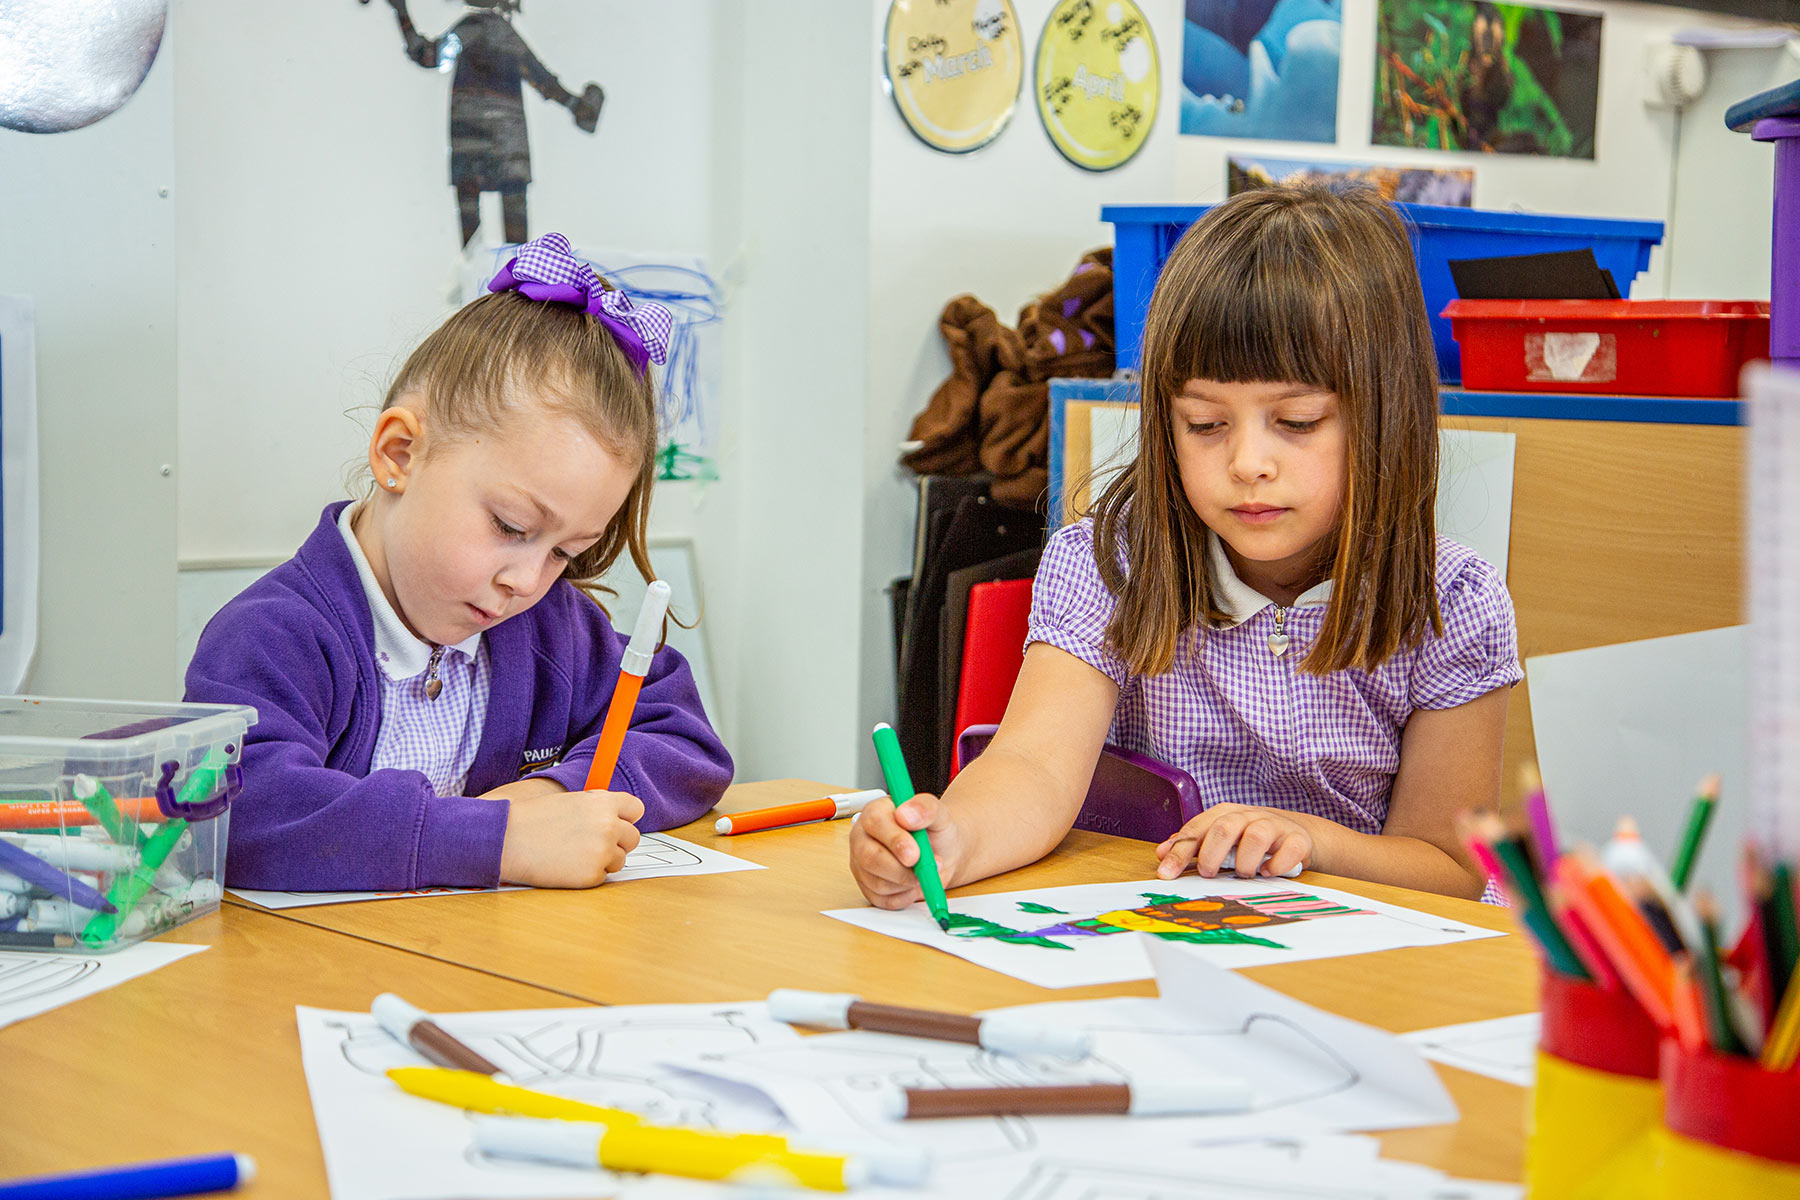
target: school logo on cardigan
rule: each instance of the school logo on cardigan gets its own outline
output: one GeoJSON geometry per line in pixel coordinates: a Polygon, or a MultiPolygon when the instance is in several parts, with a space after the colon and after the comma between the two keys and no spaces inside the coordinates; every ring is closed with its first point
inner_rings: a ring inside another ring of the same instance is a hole
{"type": "Polygon", "coordinates": [[[566,744],[558,744],[552,747],[537,749],[527,749],[524,753],[517,775],[522,778],[532,773],[554,766],[566,748],[566,744]]]}

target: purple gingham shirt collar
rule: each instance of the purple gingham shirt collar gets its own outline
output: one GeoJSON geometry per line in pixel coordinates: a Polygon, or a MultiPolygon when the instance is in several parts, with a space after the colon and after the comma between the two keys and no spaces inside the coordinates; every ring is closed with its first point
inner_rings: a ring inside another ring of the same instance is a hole
{"type": "MultiPolygon", "coordinates": [[[[1219,536],[1209,529],[1207,535],[1207,555],[1220,608],[1228,615],[1231,628],[1241,625],[1275,602],[1242,581],[1233,568],[1219,536]]],[[[1308,607],[1328,604],[1332,594],[1333,582],[1329,578],[1299,595],[1291,607],[1308,607]]]]}
{"type": "MultiPolygon", "coordinates": [[[[377,666],[386,677],[396,681],[414,678],[428,670],[432,645],[414,636],[388,602],[352,529],[353,515],[361,505],[347,505],[338,516],[338,526],[352,557],[371,612],[377,666]]],[[[464,655],[473,659],[480,645],[482,633],[478,632],[462,642],[446,647],[447,651],[464,655]]]]}

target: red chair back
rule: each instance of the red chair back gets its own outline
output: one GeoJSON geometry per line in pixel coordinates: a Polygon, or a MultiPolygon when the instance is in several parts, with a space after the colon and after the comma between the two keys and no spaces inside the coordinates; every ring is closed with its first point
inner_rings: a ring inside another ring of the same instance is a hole
{"type": "MultiPolygon", "coordinates": [[[[972,725],[999,724],[1021,667],[1030,611],[1032,579],[979,583],[970,588],[954,726],[957,735],[972,725]]],[[[961,765],[960,754],[953,756],[950,777],[954,777],[961,765]]]]}

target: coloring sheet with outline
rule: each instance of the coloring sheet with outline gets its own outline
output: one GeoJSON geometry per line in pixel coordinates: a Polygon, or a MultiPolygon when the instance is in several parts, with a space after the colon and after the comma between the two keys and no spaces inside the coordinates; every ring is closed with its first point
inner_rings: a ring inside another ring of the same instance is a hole
{"type": "Polygon", "coordinates": [[[1503,936],[1500,932],[1331,889],[1277,880],[1187,876],[1176,879],[1082,885],[953,899],[951,932],[940,931],[922,901],[900,911],[865,908],[831,910],[822,914],[868,930],[943,950],[976,964],[1048,989],[1148,979],[1152,973],[1141,939],[1119,936],[1132,931],[1191,946],[1217,966],[1239,968],[1503,936]]]}
{"type": "Polygon", "coordinates": [[[1155,966],[1160,997],[1051,1002],[997,1010],[1092,1031],[1096,1047],[1086,1059],[1072,1063],[1042,1055],[1009,1056],[962,1044],[858,1031],[818,1034],[800,1048],[744,1051],[681,1066],[764,1092],[796,1127],[840,1145],[885,1141],[927,1149],[943,1171],[1000,1158],[1032,1157],[1077,1147],[1130,1148],[1433,1125],[1457,1120],[1457,1109],[1432,1067],[1396,1036],[1314,1008],[1207,962],[1194,947],[1152,942],[1145,953],[1155,966]],[[1248,1111],[1187,1116],[1071,1116],[895,1120],[887,1116],[889,1098],[900,1088],[1125,1082],[1166,1077],[1231,1077],[1251,1082],[1253,1099],[1248,1111]]]}
{"type": "MultiPolygon", "coordinates": [[[[300,1006],[296,1010],[303,1063],[334,1200],[403,1200],[453,1196],[485,1198],[591,1196],[629,1182],[631,1196],[722,1196],[720,1190],[677,1180],[639,1180],[606,1173],[489,1159],[472,1149],[468,1116],[451,1107],[405,1094],[384,1076],[389,1067],[430,1065],[381,1029],[369,1013],[336,1012],[300,1006]]],[[[662,1061],[782,1046],[792,1052],[802,1039],[789,1025],[768,1019],[764,1004],[658,1005],[433,1014],[435,1022],[502,1068],[514,1084],[637,1112],[654,1121],[751,1131],[774,1130],[784,1124],[778,1110],[758,1094],[715,1088],[664,1067],[662,1061]]]]}
{"type": "MultiPolygon", "coordinates": [[[[1300,1132],[1351,1110],[1414,1125],[1455,1119],[1432,1070],[1392,1038],[1317,1011],[1198,961],[1183,961],[1184,949],[1159,947],[1164,992],[1179,999],[1144,1025],[1131,1012],[1159,1002],[1137,999],[1030,1006],[1064,1019],[1089,1010],[1141,1040],[1169,1024],[1201,1023],[1195,1041],[1237,1040],[1272,1077],[1263,1092],[1273,1098],[1312,1067],[1320,1096],[1270,1104],[1253,1126],[1272,1141],[1235,1142],[1215,1155],[1162,1133],[1121,1149],[1114,1135],[1145,1122],[1108,1117],[932,1122],[930,1128],[950,1132],[948,1154],[936,1152],[932,1178],[924,1190],[858,1189],[862,1196],[1003,1200],[1517,1200],[1517,1187],[1460,1183],[1426,1167],[1382,1160],[1373,1139],[1300,1132]],[[1340,1089],[1342,1063],[1360,1075],[1353,1088],[1340,1089]],[[1241,1031],[1265,1022],[1279,1030],[1252,1038],[1241,1031]]],[[[864,1040],[906,1043],[886,1057],[952,1061],[997,1058],[974,1047],[881,1035],[829,1034],[800,1039],[790,1027],[769,1021],[762,1003],[737,1005],[669,1005],[436,1014],[434,1019],[526,1086],[637,1111],[653,1119],[741,1130],[775,1130],[822,1147],[919,1136],[920,1125],[890,1121],[867,1128],[839,1112],[827,1079],[864,1109],[872,1081],[866,1058],[855,1075],[833,1075],[843,1051],[814,1048],[864,1040]],[[714,1072],[785,1078],[783,1109],[762,1088],[715,1078],[714,1072]]],[[[634,1200],[726,1200],[745,1191],[690,1181],[498,1161],[473,1152],[465,1113],[402,1093],[381,1072],[423,1061],[380,1030],[368,1014],[334,1012],[297,1008],[302,1056],[334,1200],[415,1200],[452,1195],[478,1200],[608,1194],[634,1200]]]]}
{"type": "Polygon", "coordinates": [[[0,1028],[83,998],[145,974],[208,948],[204,945],[171,944],[146,941],[103,956],[71,954],[0,951],[0,1028]]]}
{"type": "Polygon", "coordinates": [[[1536,1012],[1417,1031],[1401,1035],[1402,1039],[1415,1047],[1429,1059],[1470,1072],[1480,1074],[1522,1087],[1531,1087],[1535,1078],[1535,1058],[1541,1030],[1541,1014],[1536,1012]]]}
{"type": "MultiPolygon", "coordinates": [[[[639,844],[628,856],[624,868],[608,878],[607,885],[635,880],[676,876],[691,876],[765,869],[761,865],[706,847],[662,834],[643,834],[639,844]]],[[[399,892],[297,892],[229,888],[230,893],[270,909],[279,909],[387,899],[464,894],[474,892],[528,890],[521,886],[506,885],[495,889],[441,887],[399,892]]]]}

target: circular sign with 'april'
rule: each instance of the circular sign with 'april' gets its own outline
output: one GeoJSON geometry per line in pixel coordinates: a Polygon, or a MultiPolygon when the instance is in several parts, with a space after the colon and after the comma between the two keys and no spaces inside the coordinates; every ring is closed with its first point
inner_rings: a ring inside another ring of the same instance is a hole
{"type": "Polygon", "coordinates": [[[925,143],[945,152],[962,153],[978,149],[996,137],[1012,117],[1023,78],[1023,46],[1016,14],[1009,0],[893,0],[887,19],[884,50],[887,87],[908,127],[925,143]]]}
{"type": "Polygon", "coordinates": [[[1147,18],[1133,0],[1061,0],[1050,14],[1039,43],[1035,76],[1037,106],[1047,133],[1059,151],[1073,164],[1092,171],[1112,170],[1130,160],[1142,148],[1153,125],[1160,96],[1159,56],[1147,18]]]}

